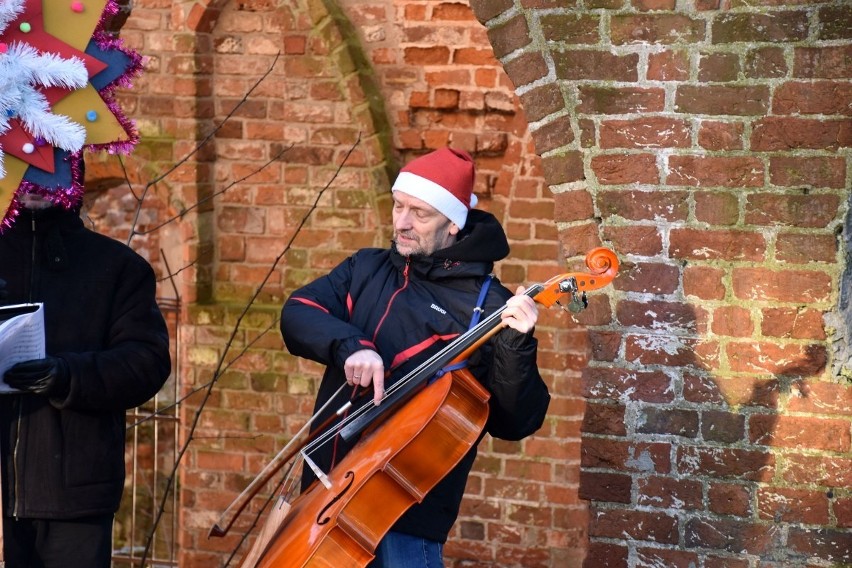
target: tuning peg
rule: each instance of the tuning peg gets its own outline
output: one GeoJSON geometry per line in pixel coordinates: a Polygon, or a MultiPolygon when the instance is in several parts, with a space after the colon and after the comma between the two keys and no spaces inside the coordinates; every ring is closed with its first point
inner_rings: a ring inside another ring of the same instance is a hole
{"type": "Polygon", "coordinates": [[[572,298],[571,302],[567,305],[567,310],[573,313],[578,313],[587,308],[588,306],[588,300],[585,292],[582,292],[579,296],[575,293],[572,293],[572,298]]]}

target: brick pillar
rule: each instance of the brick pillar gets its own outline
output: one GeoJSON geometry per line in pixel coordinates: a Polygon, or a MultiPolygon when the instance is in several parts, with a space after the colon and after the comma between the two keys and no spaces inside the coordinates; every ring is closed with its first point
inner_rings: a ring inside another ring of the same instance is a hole
{"type": "Polygon", "coordinates": [[[836,237],[845,220],[850,174],[850,6],[834,2],[774,2],[772,7],[698,0],[682,11],[672,2],[599,2],[580,6],[524,0],[472,0],[473,7],[521,98],[558,207],[555,211],[563,251],[570,256],[599,240],[612,247],[625,263],[607,305],[612,317],[590,331],[593,359],[584,373],[582,391],[587,403],[583,425],[580,495],[591,504],[587,566],[703,565],[745,567],[763,558],[787,566],[852,561],[847,471],[852,459],[852,384],[828,369],[827,331],[821,315],[836,308],[843,260],[836,237]]]}

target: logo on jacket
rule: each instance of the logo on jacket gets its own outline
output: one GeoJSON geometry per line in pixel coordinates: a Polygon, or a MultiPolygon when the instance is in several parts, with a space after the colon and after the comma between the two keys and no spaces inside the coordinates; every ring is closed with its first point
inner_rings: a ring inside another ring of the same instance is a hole
{"type": "Polygon", "coordinates": [[[432,303],[430,307],[435,310],[442,314],[442,315],[446,315],[448,313],[444,309],[433,303],[432,303]]]}

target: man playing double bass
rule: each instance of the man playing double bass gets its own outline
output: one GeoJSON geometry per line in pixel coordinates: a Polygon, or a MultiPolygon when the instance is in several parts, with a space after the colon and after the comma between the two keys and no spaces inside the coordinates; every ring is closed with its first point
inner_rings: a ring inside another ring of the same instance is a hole
{"type": "MultiPolygon", "coordinates": [[[[292,354],[326,364],[315,407],[320,410],[345,382],[347,394],[370,386],[375,404],[381,405],[382,397],[395,378],[416,367],[469,328],[472,323],[505,307],[500,316],[506,327],[470,355],[466,367],[490,393],[488,420],[484,431],[497,438],[519,441],[541,427],[551,397],[536,365],[537,341],[533,335],[537,314],[537,304],[520,289],[513,295],[491,275],[494,263],[509,255],[506,234],[494,215],[477,209],[473,193],[475,170],[472,158],[464,151],[443,148],[410,161],[401,171],[393,186],[393,243],[389,249],[360,249],[326,275],[295,291],[282,307],[281,330],[287,348],[292,354]]],[[[407,510],[380,542],[370,568],[431,568],[443,566],[442,548],[457,517],[466,482],[476,454],[476,445],[420,502],[407,510]]],[[[311,457],[320,470],[328,473],[355,444],[339,437],[311,457]]],[[[302,483],[304,489],[317,479],[306,466],[302,483]]],[[[321,423],[327,418],[321,412],[314,422],[321,423]]],[[[329,414],[340,405],[331,404],[329,414]]]]}

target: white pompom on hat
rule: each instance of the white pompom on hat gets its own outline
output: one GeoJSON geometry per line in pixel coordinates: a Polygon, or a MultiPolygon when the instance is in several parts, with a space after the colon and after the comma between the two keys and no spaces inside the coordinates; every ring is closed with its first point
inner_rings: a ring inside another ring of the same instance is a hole
{"type": "Polygon", "coordinates": [[[392,187],[392,191],[400,191],[426,202],[444,215],[461,229],[464,227],[469,209],[475,206],[478,200],[473,193],[475,170],[473,159],[466,151],[447,148],[442,148],[413,160],[403,167],[392,187]]]}

